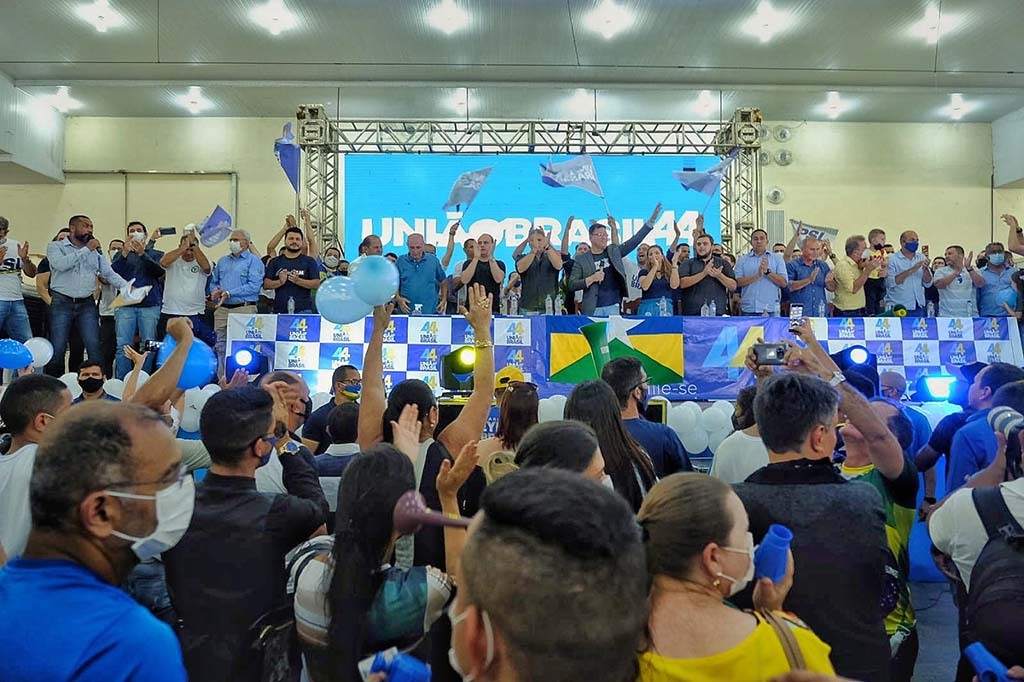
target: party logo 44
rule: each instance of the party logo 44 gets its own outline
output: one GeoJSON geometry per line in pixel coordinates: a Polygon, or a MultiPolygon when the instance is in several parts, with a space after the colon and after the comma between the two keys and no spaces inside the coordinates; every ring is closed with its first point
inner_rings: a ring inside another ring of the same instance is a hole
{"type": "Polygon", "coordinates": [[[963,319],[959,318],[950,318],[947,329],[948,338],[952,340],[955,339],[965,339],[966,329],[963,319]]]}
{"type": "Polygon", "coordinates": [[[968,364],[968,355],[964,342],[959,342],[954,345],[949,354],[949,363],[953,365],[960,366],[968,364]]]}
{"type": "Polygon", "coordinates": [[[351,352],[349,348],[345,346],[340,346],[334,353],[331,358],[334,368],[343,365],[347,365],[351,363],[351,352]]]}
{"type": "Polygon", "coordinates": [[[931,338],[930,334],[930,330],[927,318],[917,318],[913,320],[911,327],[911,339],[922,339],[926,340],[931,338]]]}
{"type": "Polygon", "coordinates": [[[383,337],[383,343],[394,343],[396,338],[396,325],[394,320],[390,320],[388,327],[384,330],[383,337]]]}
{"type": "Polygon", "coordinates": [[[418,365],[419,371],[428,372],[438,371],[438,362],[439,356],[437,348],[425,348],[419,358],[418,365]]]}
{"type": "Polygon", "coordinates": [[[288,336],[288,340],[297,341],[307,341],[308,339],[309,325],[307,319],[303,317],[296,317],[293,321],[289,328],[288,336]]]}
{"type": "Polygon", "coordinates": [[[1005,335],[1004,335],[1001,323],[1001,319],[997,317],[994,317],[987,320],[984,325],[982,332],[983,339],[1002,340],[1005,335]]]}
{"type": "Polygon", "coordinates": [[[262,340],[264,322],[262,318],[254,316],[245,323],[245,339],[250,340],[262,340]]]}
{"type": "Polygon", "coordinates": [[[851,318],[844,318],[840,323],[838,330],[839,339],[852,339],[856,338],[856,328],[854,320],[851,318]]]}
{"type": "Polygon", "coordinates": [[[426,321],[421,327],[419,334],[419,342],[425,344],[435,344],[439,343],[438,338],[438,325],[437,321],[426,321]]]}

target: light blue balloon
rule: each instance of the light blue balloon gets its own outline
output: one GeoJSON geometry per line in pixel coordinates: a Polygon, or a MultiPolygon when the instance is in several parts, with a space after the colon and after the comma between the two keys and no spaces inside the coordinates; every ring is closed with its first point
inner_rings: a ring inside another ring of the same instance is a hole
{"type": "MultiPolygon", "coordinates": [[[[178,389],[186,390],[206,385],[216,374],[218,362],[214,351],[207,345],[198,339],[194,339],[190,348],[182,371],[177,384],[178,389]]],[[[157,363],[160,367],[164,364],[176,347],[176,341],[169,334],[164,340],[157,354],[157,363]]]]}
{"type": "Polygon", "coordinates": [[[22,343],[11,339],[2,339],[0,342],[0,368],[15,370],[25,368],[33,363],[32,355],[28,348],[22,343]]]}
{"type": "Polygon", "coordinates": [[[362,300],[356,293],[356,285],[351,276],[347,277],[338,276],[325,280],[317,290],[316,303],[318,311],[323,318],[334,324],[348,324],[362,319],[371,314],[373,307],[362,300]]]}
{"type": "Polygon", "coordinates": [[[371,306],[383,305],[389,301],[399,289],[399,276],[397,267],[386,258],[382,256],[371,255],[359,258],[350,265],[350,278],[354,281],[356,294],[362,301],[371,306]]]}

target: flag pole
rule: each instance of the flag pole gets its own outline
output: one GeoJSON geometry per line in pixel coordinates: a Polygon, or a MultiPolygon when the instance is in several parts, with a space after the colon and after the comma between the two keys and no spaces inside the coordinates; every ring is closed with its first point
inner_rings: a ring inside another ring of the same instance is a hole
{"type": "Polygon", "coordinates": [[[705,215],[708,208],[711,202],[714,198],[716,194],[712,194],[707,201],[703,209],[700,214],[701,216],[705,215]]]}

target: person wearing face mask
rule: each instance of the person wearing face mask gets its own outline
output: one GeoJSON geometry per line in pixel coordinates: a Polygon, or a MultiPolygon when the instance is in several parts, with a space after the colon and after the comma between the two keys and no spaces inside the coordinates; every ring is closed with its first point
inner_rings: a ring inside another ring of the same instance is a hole
{"type": "Polygon", "coordinates": [[[0,654],[5,682],[81,680],[183,682],[187,679],[175,633],[117,587],[138,562],[173,548],[188,528],[193,512],[194,484],[183,468],[175,441],[158,413],[143,406],[124,403],[97,402],[71,407],[48,427],[39,442],[30,488],[32,528],[24,554],[8,563],[0,573],[0,654]]]}
{"type": "MultiPolygon", "coordinates": [[[[790,342],[785,372],[773,375],[774,367],[757,367],[752,350],[748,356],[747,367],[765,375],[754,401],[754,414],[771,463],[733,487],[748,513],[755,541],[761,541],[771,524],[782,524],[793,532],[792,550],[799,579],[786,598],[786,608],[798,614],[821,638],[832,646],[831,661],[838,674],[867,682],[883,682],[889,679],[891,651],[884,624],[884,586],[889,554],[882,501],[877,492],[869,486],[847,482],[832,465],[840,412],[876,451],[877,461],[891,462],[903,456],[900,445],[863,396],[847,382],[804,325],[800,338],[809,346],[802,350],[790,342]]],[[[735,597],[737,605],[751,606],[751,596],[746,590],[735,597]]]]}
{"type": "Polygon", "coordinates": [[[456,573],[458,592],[448,611],[452,629],[449,654],[450,664],[463,681],[498,682],[525,680],[551,682],[616,682],[635,678],[637,649],[647,617],[647,580],[644,549],[636,519],[622,498],[596,483],[570,472],[539,468],[512,472],[487,488],[481,499],[481,511],[470,526],[456,573]]]}
{"type": "Polygon", "coordinates": [[[235,230],[230,234],[229,248],[230,254],[221,258],[217,263],[210,280],[210,299],[216,307],[214,315],[214,326],[217,337],[216,351],[218,356],[220,376],[224,374],[224,367],[228,317],[229,313],[244,314],[253,314],[257,312],[257,301],[264,279],[265,267],[259,257],[250,251],[251,236],[246,230],[235,230]]]}
{"type": "MultiPolygon", "coordinates": [[[[133,287],[151,286],[151,290],[139,304],[121,306],[115,310],[116,339],[115,378],[122,379],[131,370],[131,363],[124,354],[123,347],[132,344],[137,333],[142,344],[156,339],[162,301],[164,268],[161,263],[164,253],[155,249],[152,242],[147,245],[148,231],[143,223],[134,220],[127,225],[127,238],[122,244],[121,251],[112,255],[112,269],[126,281],[133,281],[133,287]]],[[[155,359],[147,361],[145,369],[151,373],[155,359]]]]}
{"type": "Polygon", "coordinates": [[[59,379],[43,375],[28,375],[15,379],[6,389],[0,402],[0,418],[13,437],[8,452],[0,457],[0,543],[9,557],[19,556],[24,551],[31,527],[29,496],[29,486],[39,440],[58,414],[71,405],[71,394],[59,379]]]}
{"type": "Polygon", "coordinates": [[[118,402],[120,399],[107,393],[104,388],[107,378],[98,362],[86,361],[80,367],[78,371],[78,383],[82,390],[81,394],[73,400],[73,404],[89,401],[101,400],[118,402]]]}
{"type": "Polygon", "coordinates": [[[8,337],[22,343],[31,337],[32,333],[22,291],[22,273],[29,277],[35,277],[37,268],[30,258],[28,241],[21,243],[8,237],[10,228],[8,219],[0,215],[0,329],[6,330],[8,337]]]}
{"type": "Polygon", "coordinates": [[[324,255],[320,272],[321,281],[336,276],[347,276],[348,272],[348,262],[342,258],[342,253],[338,247],[332,246],[326,249],[324,255]]]}
{"type": "Polygon", "coordinates": [[[753,594],[754,612],[735,609],[725,601],[745,588],[754,578],[754,543],[744,505],[726,483],[700,474],[679,474],[655,484],[637,516],[642,529],[651,585],[651,607],[645,651],[641,654],[638,682],[706,682],[741,679],[750,682],[765,682],[792,669],[785,649],[796,648],[804,659],[803,670],[833,674],[829,646],[793,616],[782,612],[785,599],[793,584],[794,561],[790,554],[785,575],[778,584],[765,577],[756,583],[753,594]]]}
{"type": "Polygon", "coordinates": [[[334,370],[331,383],[333,399],[313,412],[303,426],[302,443],[317,455],[322,454],[330,444],[330,439],[327,434],[326,429],[329,415],[334,407],[358,402],[361,390],[361,375],[359,369],[352,365],[341,365],[334,370]]]}
{"type": "Polygon", "coordinates": [[[730,484],[739,483],[769,463],[768,453],[761,438],[757,423],[754,418],[753,405],[757,390],[756,385],[741,389],[736,401],[732,418],[733,432],[723,440],[715,453],[709,475],[730,484]]]}
{"type": "Polygon", "coordinates": [[[868,231],[867,239],[868,245],[867,257],[881,260],[881,267],[876,270],[871,270],[864,284],[865,302],[865,315],[870,316],[876,316],[885,311],[886,283],[889,261],[889,254],[886,250],[886,232],[878,227],[868,231]]]}
{"type": "Polygon", "coordinates": [[[933,276],[927,254],[919,252],[920,243],[917,233],[913,231],[904,231],[900,237],[901,249],[890,257],[886,280],[887,304],[893,306],[901,305],[906,308],[908,316],[923,316],[926,311],[925,287],[932,286],[933,276]]]}
{"type": "MultiPolygon", "coordinates": [[[[162,555],[172,604],[180,620],[179,635],[186,668],[191,682],[261,679],[262,656],[252,654],[255,621],[287,606],[285,555],[325,523],[329,510],[314,469],[303,459],[283,449],[279,459],[286,491],[282,494],[266,494],[256,491],[255,472],[267,463],[277,444],[280,424],[290,418],[288,385],[278,381],[262,389],[252,386],[222,390],[209,398],[200,416],[200,434],[213,462],[207,475],[197,487],[192,522],[176,546],[162,555]]],[[[271,614],[268,624],[278,624],[271,614]]]]}
{"type": "Polygon", "coordinates": [[[658,478],[682,471],[694,471],[686,451],[675,431],[666,425],[649,421],[645,417],[648,395],[648,378],[640,360],[632,357],[616,358],[606,364],[602,370],[601,378],[614,392],[621,411],[622,423],[633,438],[647,452],[658,478]]]}
{"type": "Polygon", "coordinates": [[[984,279],[984,285],[978,289],[978,312],[981,316],[990,317],[1005,317],[1013,314],[1016,306],[1018,294],[1012,282],[1013,275],[1017,272],[1017,268],[1007,264],[1006,253],[1003,244],[998,242],[993,242],[986,247],[987,264],[978,270],[978,274],[984,279]]]}
{"type": "Polygon", "coordinates": [[[300,434],[312,413],[312,405],[308,385],[297,373],[284,370],[277,370],[264,375],[260,380],[259,386],[269,391],[272,384],[282,384],[287,386],[287,412],[277,426],[277,434],[276,449],[269,455],[266,465],[261,467],[256,474],[257,489],[261,492],[284,493],[288,491],[284,484],[281,460],[278,454],[295,456],[305,460],[316,471],[315,455],[302,440],[300,434]]]}
{"type": "Polygon", "coordinates": [[[216,334],[205,321],[206,300],[205,294],[212,267],[193,230],[187,230],[180,239],[178,247],[164,255],[160,261],[166,272],[163,304],[161,310],[160,327],[165,329],[169,319],[176,317],[185,317],[190,318],[195,335],[211,346],[216,345],[216,334]]]}

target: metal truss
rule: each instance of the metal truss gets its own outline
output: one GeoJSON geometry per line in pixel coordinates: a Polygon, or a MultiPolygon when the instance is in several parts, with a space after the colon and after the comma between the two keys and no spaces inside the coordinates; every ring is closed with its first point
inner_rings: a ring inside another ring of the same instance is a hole
{"type": "Polygon", "coordinates": [[[322,106],[310,105],[298,109],[299,143],[304,152],[306,206],[320,218],[320,230],[324,245],[337,240],[339,224],[339,201],[338,170],[342,154],[379,153],[494,154],[537,153],[566,155],[579,154],[679,155],[683,154],[724,155],[737,146],[741,151],[721,184],[722,244],[728,249],[761,225],[761,177],[758,159],[760,112],[756,109],[738,109],[731,120],[716,122],[468,121],[419,120],[350,120],[328,119],[322,106]]]}

